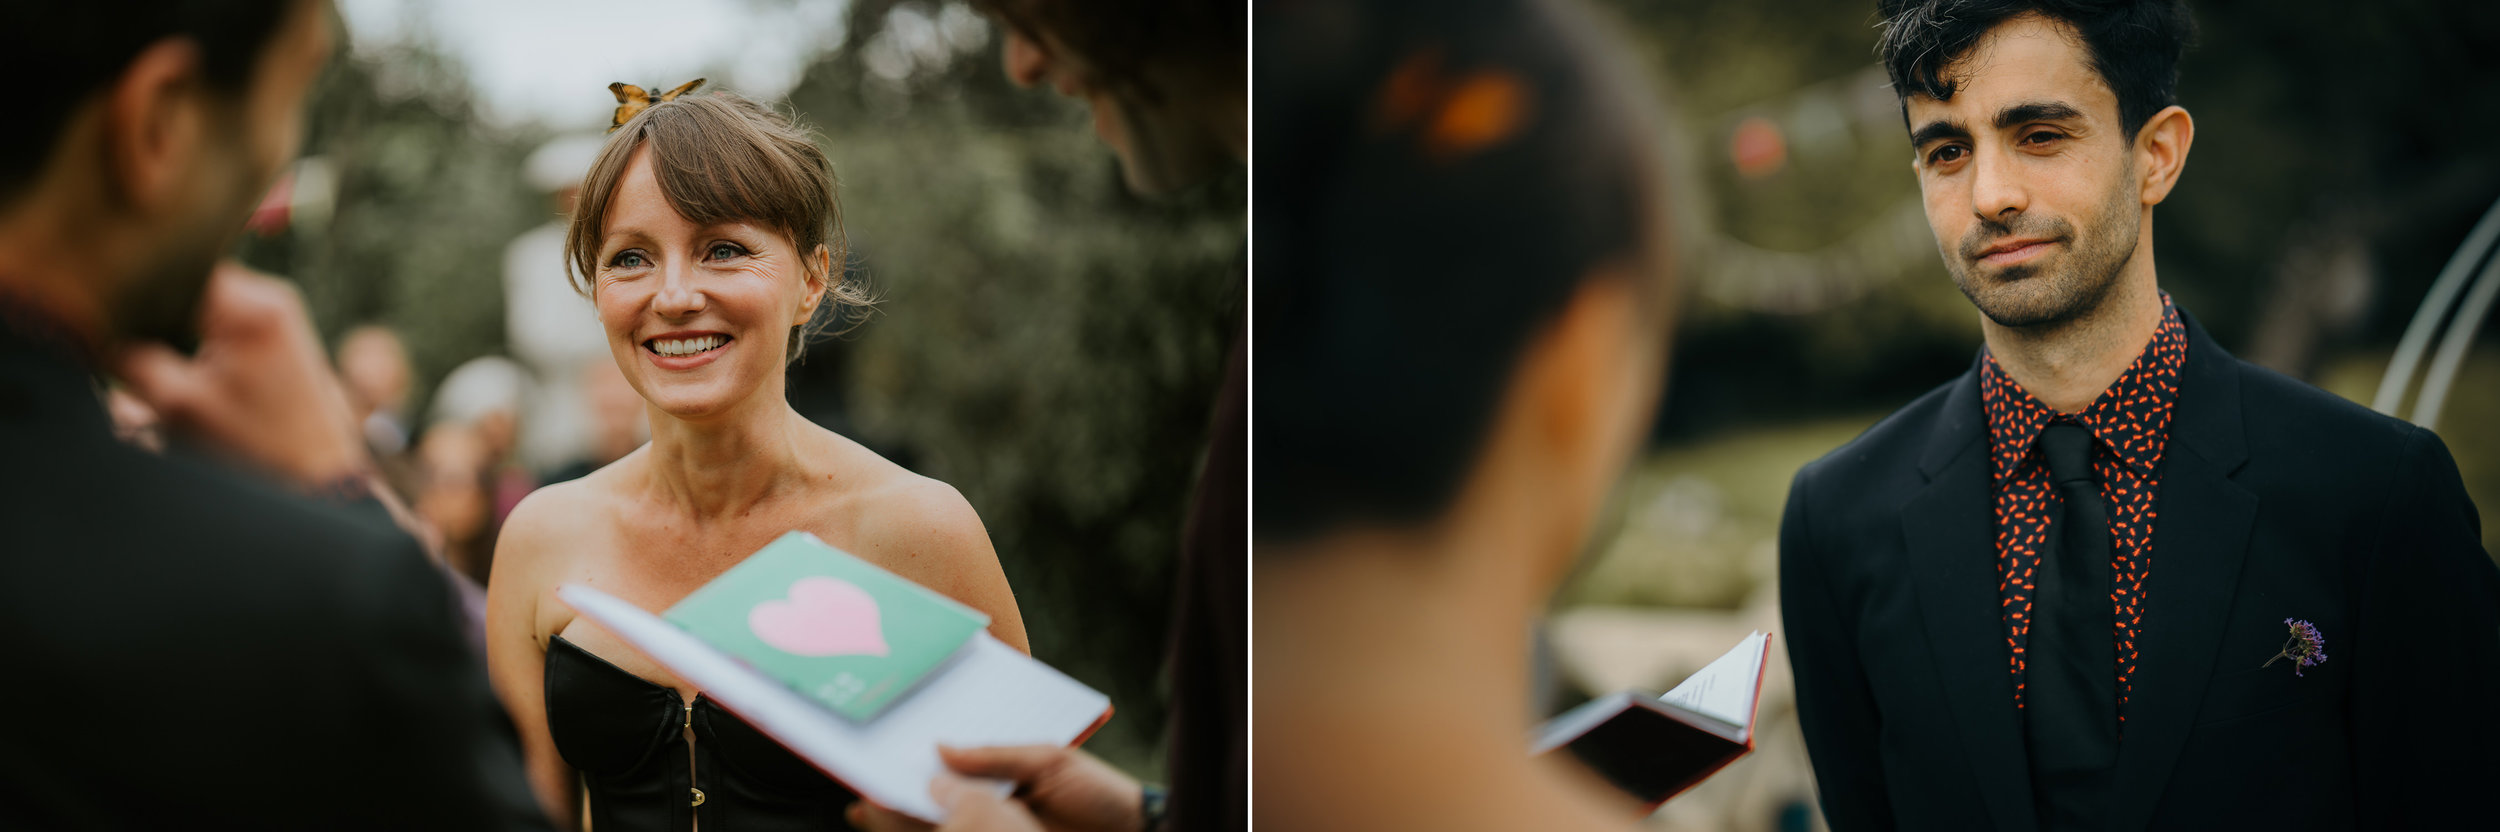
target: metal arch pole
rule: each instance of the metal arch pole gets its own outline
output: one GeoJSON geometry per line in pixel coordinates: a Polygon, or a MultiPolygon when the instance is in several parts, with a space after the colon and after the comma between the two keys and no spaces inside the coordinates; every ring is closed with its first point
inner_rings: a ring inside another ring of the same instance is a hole
{"type": "Polygon", "coordinates": [[[2500,236],[2500,200],[2495,200],[2493,206],[2474,227],[2435,281],[2401,339],[2390,365],[2374,397],[2372,409],[2394,416],[2420,359],[2474,267],[2500,236]]]}
{"type": "Polygon", "coordinates": [[[2448,392],[2472,343],[2496,298],[2500,298],[2500,257],[2494,257],[2480,272],[2453,320],[2426,376],[2414,409],[2414,422],[2426,429],[2433,429],[2448,392]]]}

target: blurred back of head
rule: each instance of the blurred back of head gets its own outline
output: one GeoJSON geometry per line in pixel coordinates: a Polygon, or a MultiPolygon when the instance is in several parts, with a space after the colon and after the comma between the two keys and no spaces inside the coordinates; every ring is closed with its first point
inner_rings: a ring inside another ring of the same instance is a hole
{"type": "Polygon", "coordinates": [[[1027,33],[1046,35],[1082,55],[1110,85],[1142,89],[1155,96],[1186,95],[1209,89],[1240,90],[1245,79],[1247,35],[1242,6],[1222,0],[975,0],[975,5],[987,9],[1027,33]]]}
{"type": "Polygon", "coordinates": [[[1256,183],[1258,465],[1254,477],[1257,539],[1263,544],[1286,543],[1353,526],[1417,526],[1440,516],[1474,467],[1520,355],[1587,282],[1608,271],[1631,275],[1656,321],[1669,312],[1658,124],[1654,104],[1577,8],[1548,0],[1380,0],[1368,3],[1286,3],[1260,22],[1261,77],[1256,87],[1261,170],[1256,183]]]}
{"type": "Polygon", "coordinates": [[[0,131],[0,207],[15,201],[52,156],[74,110],[115,80],[142,49],[166,38],[185,38],[197,46],[203,80],[218,92],[235,93],[247,86],[259,57],[292,9],[305,0],[79,0],[68,2],[0,2],[0,77],[41,80],[42,84],[11,101],[11,129],[0,131]]]}

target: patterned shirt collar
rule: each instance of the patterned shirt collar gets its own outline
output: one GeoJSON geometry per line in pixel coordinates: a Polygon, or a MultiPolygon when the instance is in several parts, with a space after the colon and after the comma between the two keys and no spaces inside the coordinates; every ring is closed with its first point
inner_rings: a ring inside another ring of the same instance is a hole
{"type": "MultiPolygon", "coordinates": [[[[2088,428],[2113,459],[2146,479],[2154,477],[2163,451],[2185,357],[2186,332],[2168,292],[2162,293],[2162,320],[2151,340],[2122,376],[2072,419],[2088,428]]],[[[2012,380],[1983,346],[1980,382],[1983,408],[1988,424],[1993,477],[2000,484],[2019,473],[2036,437],[2058,414],[2012,380]]]]}

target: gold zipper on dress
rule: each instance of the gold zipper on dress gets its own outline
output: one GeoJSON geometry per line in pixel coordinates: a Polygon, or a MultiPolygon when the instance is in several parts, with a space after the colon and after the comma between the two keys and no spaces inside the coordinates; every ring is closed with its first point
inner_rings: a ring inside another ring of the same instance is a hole
{"type": "MultiPolygon", "coordinates": [[[[696,740],[691,728],[691,715],[693,700],[689,699],[684,706],[684,727],[689,749],[689,775],[690,787],[695,781],[695,744],[696,740]]],[[[707,798],[700,788],[691,788],[691,807],[701,807],[707,798]]]]}

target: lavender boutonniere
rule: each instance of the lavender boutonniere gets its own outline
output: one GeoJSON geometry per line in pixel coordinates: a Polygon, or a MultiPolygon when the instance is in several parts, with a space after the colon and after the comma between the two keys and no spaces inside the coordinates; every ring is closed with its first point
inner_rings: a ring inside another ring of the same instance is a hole
{"type": "Polygon", "coordinates": [[[2287,618],[2283,621],[2289,628],[2290,635],[2281,651],[2260,667],[2268,667],[2276,661],[2288,659],[2295,661],[2295,674],[2299,677],[2304,669],[2323,663],[2328,658],[2323,648],[2323,638],[2316,627],[2308,621],[2287,618]]]}

